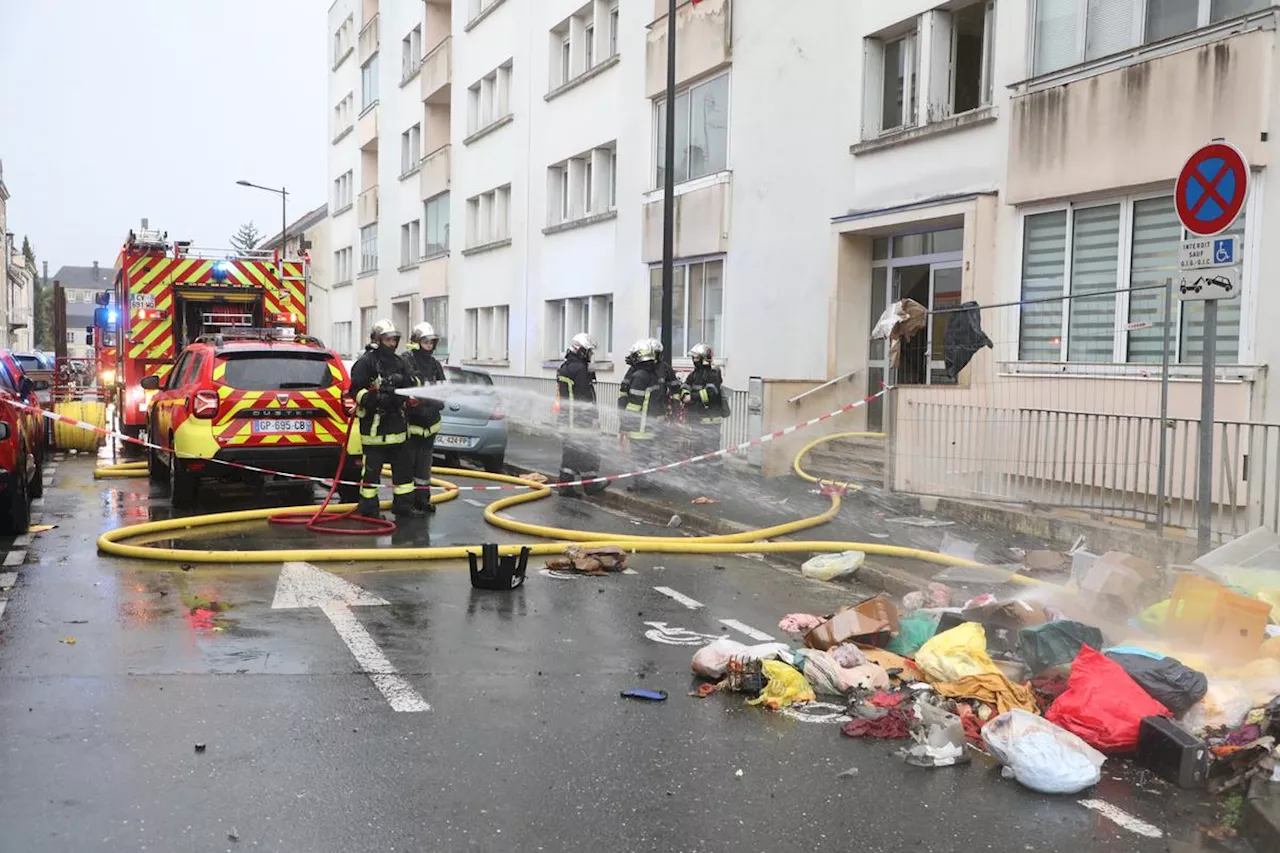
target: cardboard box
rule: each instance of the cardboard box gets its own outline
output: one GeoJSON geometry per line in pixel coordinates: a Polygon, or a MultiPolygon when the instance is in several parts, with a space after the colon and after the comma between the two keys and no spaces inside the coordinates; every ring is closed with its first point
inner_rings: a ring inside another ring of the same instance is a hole
{"type": "Polygon", "coordinates": [[[831,619],[812,629],[805,637],[805,645],[813,649],[827,650],[846,642],[861,641],[871,645],[880,645],[872,641],[875,635],[898,631],[898,616],[896,608],[886,595],[879,595],[864,601],[853,607],[839,611],[831,619]]]}
{"type": "Polygon", "coordinates": [[[1097,558],[1084,574],[1079,583],[1080,591],[1093,597],[1108,596],[1120,599],[1128,599],[1135,595],[1142,586],[1159,578],[1159,568],[1155,563],[1123,552],[1109,551],[1097,558]]]}
{"type": "Polygon", "coordinates": [[[961,613],[963,621],[981,623],[985,630],[988,651],[999,652],[1016,653],[1018,646],[1018,632],[1023,628],[1042,624],[1049,620],[1043,608],[1015,599],[1015,600],[984,605],[967,609],[961,613]]]}

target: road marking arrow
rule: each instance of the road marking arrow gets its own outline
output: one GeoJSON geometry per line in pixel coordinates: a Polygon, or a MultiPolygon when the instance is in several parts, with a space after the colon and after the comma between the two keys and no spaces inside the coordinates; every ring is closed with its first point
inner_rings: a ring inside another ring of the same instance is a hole
{"type": "Polygon", "coordinates": [[[283,565],[271,609],[294,609],[319,608],[328,618],[361,667],[396,712],[420,712],[430,710],[430,706],[409,682],[400,676],[369,633],[349,609],[354,606],[388,606],[389,602],[335,575],[304,562],[290,562],[283,565]]]}

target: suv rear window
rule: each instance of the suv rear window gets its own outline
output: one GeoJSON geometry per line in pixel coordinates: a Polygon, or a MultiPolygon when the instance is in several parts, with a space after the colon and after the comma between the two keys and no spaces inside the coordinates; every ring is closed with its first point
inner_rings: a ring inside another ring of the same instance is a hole
{"type": "Polygon", "coordinates": [[[226,368],[222,382],[230,388],[249,390],[313,390],[327,388],[335,382],[330,370],[328,356],[323,354],[270,352],[261,353],[228,354],[223,356],[226,368]]]}

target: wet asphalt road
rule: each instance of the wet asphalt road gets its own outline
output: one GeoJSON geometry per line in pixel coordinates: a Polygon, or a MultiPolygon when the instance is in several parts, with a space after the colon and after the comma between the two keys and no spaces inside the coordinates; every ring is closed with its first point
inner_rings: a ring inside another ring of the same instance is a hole
{"type": "MultiPolygon", "coordinates": [[[[1098,789],[1077,797],[1046,797],[1023,790],[978,755],[968,767],[927,770],[907,766],[892,754],[896,744],[842,738],[838,726],[744,707],[739,697],[688,698],[691,646],[670,644],[725,632],[746,641],[724,618],[773,636],[782,614],[831,610],[860,591],[816,584],[751,558],[638,556],[634,574],[563,580],[534,573],[524,588],[509,594],[472,591],[463,564],[329,564],[326,568],[389,603],[352,610],[391,664],[432,707],[424,713],[394,713],[319,609],[272,610],[280,564],[190,567],[100,557],[93,541],[103,529],[173,513],[162,490],[144,479],[94,482],[91,459],[70,457],[60,463],[39,513],[56,529],[34,535],[0,625],[0,851],[564,851],[772,851],[806,849],[878,851],[1152,851],[1200,849],[1195,799],[1109,766],[1098,789]],[[1147,837],[1079,804],[1080,799],[1099,800],[1161,830],[1163,838],[1147,837]],[[634,687],[667,690],[671,699],[653,704],[621,699],[618,692],[634,687]],[[654,590],[666,586],[703,605],[694,609],[654,590]]],[[[459,544],[519,540],[486,527],[477,505],[495,496],[477,493],[442,506],[433,521],[398,533],[394,544],[459,544]]],[[[550,499],[513,511],[522,519],[587,529],[670,533],[572,501],[550,499]]],[[[312,534],[257,525],[201,535],[184,545],[244,549],[318,544],[312,534]]],[[[221,492],[208,501],[222,510],[250,502],[221,492]]],[[[367,546],[368,540],[328,538],[325,547],[367,546]]]]}

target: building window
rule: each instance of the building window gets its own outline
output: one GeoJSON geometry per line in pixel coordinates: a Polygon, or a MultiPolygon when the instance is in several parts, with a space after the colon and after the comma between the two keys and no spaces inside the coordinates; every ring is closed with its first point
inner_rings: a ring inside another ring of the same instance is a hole
{"type": "Polygon", "coordinates": [[[375,315],[376,307],[364,307],[360,309],[361,329],[361,345],[370,342],[370,336],[373,326],[376,321],[375,315]]]}
{"type": "Polygon", "coordinates": [[[594,67],[595,63],[595,28],[592,23],[584,27],[583,34],[584,66],[584,72],[594,67]]]}
{"type": "Polygon", "coordinates": [[[353,125],[354,93],[349,93],[334,107],[333,116],[334,121],[333,134],[335,139],[351,129],[353,125]]]}
{"type": "MultiPolygon", "coordinates": [[[[676,121],[675,134],[675,170],[674,181],[678,183],[722,171],[727,167],[729,90],[729,74],[723,74],[678,94],[675,106],[676,121]]],[[[655,139],[656,187],[664,187],[666,114],[664,98],[655,103],[655,139]]]]}
{"type": "Polygon", "coordinates": [[[473,20],[482,12],[494,5],[498,0],[469,0],[468,6],[469,16],[469,20],[473,20]]]}
{"type": "Polygon", "coordinates": [[[402,41],[402,82],[407,81],[420,69],[423,57],[422,44],[422,27],[418,24],[402,41]]]}
{"type": "Polygon", "coordinates": [[[549,167],[548,172],[548,224],[552,226],[586,217],[593,214],[615,209],[616,203],[616,143],[610,143],[549,167]]]}
{"type": "MultiPolygon", "coordinates": [[[[675,264],[673,271],[673,323],[672,327],[673,357],[683,356],[693,346],[699,343],[707,343],[718,353],[721,348],[723,329],[723,287],[724,259],[719,259],[675,264]]],[[[662,270],[660,266],[651,267],[650,334],[661,339],[662,270]]]]}
{"type": "MultiPolygon", "coordinates": [[[[949,53],[950,113],[959,114],[991,104],[994,21],[994,2],[980,2],[949,13],[952,26],[952,40],[945,48],[949,53]]],[[[941,16],[949,14],[941,11],[934,14],[941,16]]]]}
{"type": "Polygon", "coordinates": [[[505,305],[466,309],[466,359],[495,362],[506,362],[509,358],[509,308],[505,305]]]}
{"type": "Polygon", "coordinates": [[[333,202],[335,213],[353,205],[353,171],[349,170],[334,181],[334,198],[333,202]]]}
{"type": "Polygon", "coordinates": [[[361,69],[362,101],[362,112],[378,102],[379,93],[378,86],[378,57],[376,53],[361,69]]]}
{"type": "Polygon", "coordinates": [[[443,358],[447,357],[449,352],[448,320],[448,297],[430,297],[422,299],[422,314],[424,321],[430,323],[439,337],[435,353],[438,357],[443,358]]]}
{"type": "Polygon", "coordinates": [[[354,26],[353,16],[349,16],[333,35],[333,64],[335,68],[353,50],[352,33],[354,26]]]}
{"type": "Polygon", "coordinates": [[[334,269],[335,283],[349,282],[352,278],[352,247],[347,247],[334,252],[334,269]]]}
{"type": "Polygon", "coordinates": [[[573,337],[584,332],[590,334],[597,344],[597,359],[609,360],[613,351],[613,294],[605,294],[546,301],[544,310],[546,335],[545,344],[545,358],[552,359],[562,357],[566,352],[573,337]]]}
{"type": "Polygon", "coordinates": [[[450,196],[447,191],[424,202],[425,244],[424,257],[429,258],[446,254],[449,249],[450,211],[450,196]]]}
{"type": "Polygon", "coordinates": [[[419,251],[421,236],[420,230],[421,226],[420,220],[414,220],[401,226],[401,253],[400,264],[402,268],[416,264],[420,259],[419,251]]]}
{"type": "Polygon", "coordinates": [[[610,210],[616,209],[617,205],[617,180],[618,160],[616,148],[609,150],[608,164],[607,185],[607,203],[610,210]]]}
{"type": "Polygon", "coordinates": [[[1032,75],[1039,75],[1122,51],[1139,45],[1173,37],[1215,23],[1263,9],[1269,4],[1267,0],[1034,0],[1032,75]]]}
{"type": "Polygon", "coordinates": [[[66,343],[69,345],[75,345],[79,343],[76,337],[76,332],[72,330],[67,330],[65,334],[66,336],[66,343]]]}
{"type": "Polygon", "coordinates": [[[510,238],[510,184],[468,199],[468,247],[476,247],[510,238]]]}
{"type": "MultiPolygon", "coordinates": [[[[1019,360],[1036,362],[1092,364],[1161,362],[1163,342],[1163,290],[1128,290],[1161,285],[1178,277],[1179,244],[1184,237],[1171,196],[1124,198],[1023,215],[1021,300],[1070,298],[1021,306],[1019,360]]],[[[1172,360],[1192,364],[1200,361],[1203,344],[1203,304],[1175,302],[1172,360]]],[[[1219,302],[1218,357],[1223,364],[1240,362],[1240,299],[1219,302]]],[[[1227,233],[1243,236],[1246,223],[1242,215],[1227,233]]]]}
{"type": "Polygon", "coordinates": [[[916,102],[916,37],[915,32],[886,43],[883,49],[881,115],[880,130],[884,132],[915,124],[916,102]]]}
{"type": "Polygon", "coordinates": [[[609,55],[611,57],[618,55],[619,17],[619,9],[616,4],[610,9],[608,20],[609,55]]]}
{"type": "Polygon", "coordinates": [[[509,61],[483,77],[468,88],[468,135],[476,133],[510,115],[510,96],[511,78],[513,63],[509,61]]]}
{"type": "Polygon", "coordinates": [[[360,273],[376,272],[378,266],[377,223],[361,227],[360,232],[361,260],[360,273]]]}
{"type": "Polygon", "coordinates": [[[421,123],[414,125],[401,134],[401,176],[404,177],[417,169],[421,158],[421,123]]]}
{"type": "Polygon", "coordinates": [[[342,321],[332,323],[332,346],[342,357],[349,358],[354,354],[352,343],[352,321],[342,321]]]}

